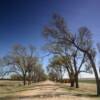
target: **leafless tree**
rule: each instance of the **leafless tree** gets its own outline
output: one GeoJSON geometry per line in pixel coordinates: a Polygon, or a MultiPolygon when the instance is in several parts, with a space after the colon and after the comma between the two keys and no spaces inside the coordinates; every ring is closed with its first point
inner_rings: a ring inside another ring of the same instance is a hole
{"type": "Polygon", "coordinates": [[[28,49],[23,46],[19,44],[15,44],[17,45],[14,45],[8,55],[4,57],[4,62],[5,60],[6,65],[8,65],[12,66],[8,72],[6,72],[6,73],[10,72],[8,73],[13,72],[14,72],[23,77],[23,83],[25,86],[26,82],[26,77],[28,74],[29,76],[32,70],[32,68],[36,62],[34,54],[35,50],[36,49],[32,47],[32,46],[28,49]]]}
{"type": "Polygon", "coordinates": [[[47,68],[49,75],[51,78],[49,78],[53,80],[56,79],[56,81],[62,82],[65,71],[66,70],[62,63],[61,59],[59,58],[61,57],[55,56],[51,58],[47,68]],[[52,75],[51,76],[51,74],[52,74],[52,75]],[[53,75],[54,75],[54,76],[53,77],[53,75]]]}
{"type": "Polygon", "coordinates": [[[63,17],[60,16],[56,14],[55,13],[53,17],[52,24],[50,26],[46,26],[44,31],[45,37],[46,37],[50,39],[49,42],[50,40],[53,44],[57,43],[61,43],[59,44],[64,45],[67,47],[69,46],[69,49],[71,45],[72,46],[74,47],[86,55],[89,60],[90,64],[93,69],[95,75],[97,87],[97,94],[99,97],[100,93],[100,83],[97,70],[96,67],[95,60],[96,52],[94,48],[93,49],[92,34],[90,31],[87,27],[83,27],[79,28],[79,30],[77,34],[75,34],[71,33],[66,25],[66,24],[63,17]]]}

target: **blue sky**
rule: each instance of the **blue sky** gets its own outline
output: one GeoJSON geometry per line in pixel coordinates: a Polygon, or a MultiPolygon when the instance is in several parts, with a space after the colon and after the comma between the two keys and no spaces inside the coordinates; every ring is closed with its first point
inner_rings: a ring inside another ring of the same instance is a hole
{"type": "MultiPolygon", "coordinates": [[[[24,44],[25,45],[32,44],[36,46],[38,48],[42,47],[43,43],[44,45],[44,40],[42,36],[42,34],[43,26],[44,26],[50,22],[52,14],[55,12],[56,12],[62,15],[65,19],[67,24],[68,24],[69,28],[72,32],[77,32],[77,29],[82,26],[86,26],[91,30],[94,35],[93,36],[94,43],[99,42],[100,42],[99,37],[100,39],[100,0],[0,0],[0,55],[2,56],[8,53],[8,52],[13,44],[18,43],[24,44]]],[[[40,55],[45,55],[44,53],[40,55]]],[[[46,63],[46,61],[43,62],[46,63]]]]}

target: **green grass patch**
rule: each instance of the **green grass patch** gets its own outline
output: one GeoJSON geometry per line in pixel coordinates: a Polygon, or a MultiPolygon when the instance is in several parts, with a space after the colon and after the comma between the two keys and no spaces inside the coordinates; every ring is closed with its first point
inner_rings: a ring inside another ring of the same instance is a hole
{"type": "Polygon", "coordinates": [[[94,80],[79,80],[80,83],[84,83],[95,84],[97,82],[94,80]]]}

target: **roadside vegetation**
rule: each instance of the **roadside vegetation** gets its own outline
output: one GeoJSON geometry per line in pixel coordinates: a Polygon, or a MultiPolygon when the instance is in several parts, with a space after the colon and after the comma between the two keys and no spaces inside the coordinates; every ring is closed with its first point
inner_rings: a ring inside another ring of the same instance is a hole
{"type": "Polygon", "coordinates": [[[94,80],[79,80],[80,83],[87,83],[92,84],[96,84],[96,81],[94,80]]]}
{"type": "Polygon", "coordinates": [[[37,100],[46,99],[55,100],[55,98],[61,98],[62,100],[66,100],[66,98],[70,98],[67,100],[72,100],[73,98],[77,98],[79,100],[99,100],[100,98],[96,96],[96,84],[86,83],[78,83],[80,84],[80,88],[76,89],[78,88],[69,87],[69,83],[65,84],[66,83],[61,83],[45,82],[33,83],[30,85],[23,86],[22,82],[20,81],[14,81],[2,80],[4,81],[0,81],[0,100],[16,100],[23,98],[24,100],[24,98],[28,100],[28,99],[30,100],[37,99],[35,100],[39,99],[37,100]],[[49,91],[49,95],[48,93],[49,91]]]}

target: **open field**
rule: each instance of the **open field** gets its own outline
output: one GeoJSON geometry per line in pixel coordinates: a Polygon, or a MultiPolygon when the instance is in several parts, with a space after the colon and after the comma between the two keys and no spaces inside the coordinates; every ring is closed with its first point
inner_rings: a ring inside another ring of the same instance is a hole
{"type": "Polygon", "coordinates": [[[95,84],[96,82],[96,81],[92,79],[86,80],[87,79],[83,80],[79,80],[80,83],[88,83],[95,84]]]}
{"type": "Polygon", "coordinates": [[[100,100],[100,97],[96,97],[96,88],[95,84],[80,83],[80,88],[78,89],[74,88],[70,88],[68,83],[67,85],[65,84],[56,83],[49,81],[42,82],[38,83],[35,83],[29,86],[23,86],[21,82],[13,81],[0,81],[0,100],[67,100],[65,99],[70,100],[74,100],[72,99],[77,100],[100,100]]]}

